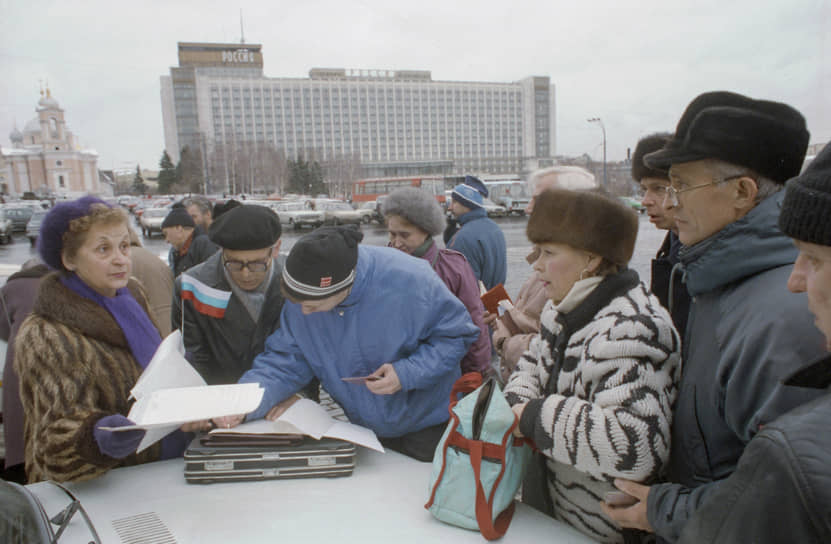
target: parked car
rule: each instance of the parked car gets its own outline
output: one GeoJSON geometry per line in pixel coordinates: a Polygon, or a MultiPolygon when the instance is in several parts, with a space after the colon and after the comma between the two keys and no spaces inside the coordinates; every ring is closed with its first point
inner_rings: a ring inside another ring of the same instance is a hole
{"type": "Polygon", "coordinates": [[[368,223],[375,221],[382,225],[383,221],[383,218],[380,213],[380,207],[377,201],[366,201],[368,202],[363,202],[356,208],[361,214],[363,223],[368,223]]]}
{"type": "Polygon", "coordinates": [[[304,226],[318,227],[324,223],[324,215],[322,211],[313,210],[303,201],[284,201],[271,203],[270,207],[279,217],[281,224],[287,225],[296,230],[300,229],[304,226]]]}
{"type": "Polygon", "coordinates": [[[482,207],[486,210],[488,217],[503,217],[507,215],[507,209],[503,206],[497,204],[488,198],[483,198],[483,202],[482,207]]]}
{"type": "Polygon", "coordinates": [[[153,233],[157,233],[162,234],[161,225],[170,210],[167,208],[148,208],[140,215],[139,223],[143,236],[148,238],[152,238],[153,233]]]}
{"type": "Polygon", "coordinates": [[[33,214],[34,210],[31,206],[25,205],[17,205],[13,206],[5,206],[6,215],[12,222],[14,232],[25,232],[27,223],[33,214]]]}
{"type": "Polygon", "coordinates": [[[12,239],[13,229],[13,224],[11,219],[7,217],[6,212],[4,208],[0,207],[0,243],[6,244],[11,243],[12,239]]]}
{"type": "Polygon", "coordinates": [[[618,198],[625,204],[629,206],[633,209],[639,213],[645,213],[646,209],[638,198],[622,196],[618,198]]]}
{"type": "Polygon", "coordinates": [[[347,202],[332,200],[317,200],[315,204],[315,209],[324,212],[324,223],[333,225],[348,224],[353,224],[360,225],[362,222],[362,215],[359,211],[354,209],[347,202]]]}
{"type": "Polygon", "coordinates": [[[48,212],[48,210],[35,210],[28,223],[26,229],[26,235],[30,242],[31,247],[35,247],[37,242],[38,236],[42,221],[48,212]]]}

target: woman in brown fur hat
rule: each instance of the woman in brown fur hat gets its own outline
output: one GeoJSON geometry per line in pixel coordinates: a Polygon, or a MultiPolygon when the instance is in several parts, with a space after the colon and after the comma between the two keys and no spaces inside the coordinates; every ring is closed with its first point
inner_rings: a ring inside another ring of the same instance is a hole
{"type": "Polygon", "coordinates": [[[660,474],[668,460],[671,410],[680,377],[680,339],[667,312],[627,266],[633,251],[638,228],[637,214],[621,203],[596,192],[550,189],[537,196],[526,234],[540,254],[534,266],[544,284],[548,300],[541,314],[541,329],[519,361],[505,388],[506,397],[519,419],[519,434],[533,438],[544,460],[549,512],[600,542],[624,542],[621,530],[601,511],[600,500],[616,489],[610,482],[617,477],[649,482],[660,474]]]}
{"type": "Polygon", "coordinates": [[[57,204],[44,219],[38,239],[38,250],[43,261],[54,271],[42,279],[32,313],[23,323],[16,339],[15,367],[19,375],[21,400],[24,412],[25,466],[29,482],[44,480],[77,481],[93,478],[116,466],[131,465],[158,459],[161,451],[173,456],[181,453],[185,438],[178,432],[139,454],[135,453],[145,431],[112,432],[100,428],[124,426],[133,423],[123,415],[129,412],[129,392],[161,341],[159,331],[149,316],[147,302],[141,287],[131,276],[130,241],[126,213],[92,197],[85,197],[78,200],[57,204]]]}

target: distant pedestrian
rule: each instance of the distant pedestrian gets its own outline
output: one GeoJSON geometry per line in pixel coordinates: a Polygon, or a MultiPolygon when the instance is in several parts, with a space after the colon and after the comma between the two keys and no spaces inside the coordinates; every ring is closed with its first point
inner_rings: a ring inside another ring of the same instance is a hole
{"type": "Polygon", "coordinates": [[[458,221],[461,227],[453,236],[447,246],[465,255],[477,279],[483,282],[487,290],[506,281],[507,263],[506,241],[503,233],[497,224],[489,218],[483,206],[483,198],[488,196],[488,190],[482,181],[473,176],[466,176],[464,183],[457,185],[450,194],[452,199],[449,209],[458,221]]]}
{"type": "Polygon", "coordinates": [[[207,236],[202,229],[196,226],[192,218],[184,208],[173,208],[164,219],[161,226],[165,239],[171,246],[171,250],[169,254],[169,263],[174,277],[178,277],[182,272],[206,260],[219,249],[207,236]]]}

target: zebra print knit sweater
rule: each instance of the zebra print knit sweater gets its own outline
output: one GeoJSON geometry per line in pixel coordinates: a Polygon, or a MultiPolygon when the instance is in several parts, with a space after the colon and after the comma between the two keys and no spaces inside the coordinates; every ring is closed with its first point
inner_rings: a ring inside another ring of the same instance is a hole
{"type": "Polygon", "coordinates": [[[599,503],[607,492],[615,489],[611,482],[617,477],[642,482],[652,482],[662,472],[669,456],[672,409],[681,373],[680,340],[668,313],[639,280],[635,272],[627,270],[619,274],[608,276],[569,312],[560,312],[550,300],[541,314],[541,330],[521,358],[504,391],[511,405],[527,402],[520,423],[522,433],[533,439],[546,459],[549,492],[555,516],[600,542],[624,542],[620,529],[602,513],[599,503]]]}

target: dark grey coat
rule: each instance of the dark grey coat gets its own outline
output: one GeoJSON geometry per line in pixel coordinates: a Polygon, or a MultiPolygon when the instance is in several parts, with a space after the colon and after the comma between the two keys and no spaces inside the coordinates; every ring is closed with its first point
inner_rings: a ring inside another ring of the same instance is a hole
{"type": "MultiPolygon", "coordinates": [[[[799,407],[764,427],[747,446],[734,473],[722,483],[684,529],[680,540],[682,544],[733,542],[751,542],[755,544],[802,543],[831,543],[831,464],[828,460],[831,443],[829,424],[831,420],[831,389],[820,398],[799,407]]],[[[831,386],[831,357],[811,366],[807,385],[820,390],[831,386]],[[816,368],[822,371],[819,377],[816,368]]]]}
{"type": "Polygon", "coordinates": [[[806,295],[788,292],[787,280],[797,253],[794,244],[778,230],[777,222],[783,194],[779,193],[768,198],[743,218],[729,225],[712,237],[692,247],[682,249],[680,257],[685,270],[685,280],[692,302],[686,334],[683,341],[683,372],[673,420],[670,460],[666,483],[652,486],[647,503],[649,522],[660,537],[670,542],[676,541],[683,526],[721,479],[732,474],[746,445],[760,429],[791,409],[817,397],[821,392],[802,388],[787,388],[781,382],[808,361],[815,360],[824,354],[824,340],[814,325],[806,295]]]}

